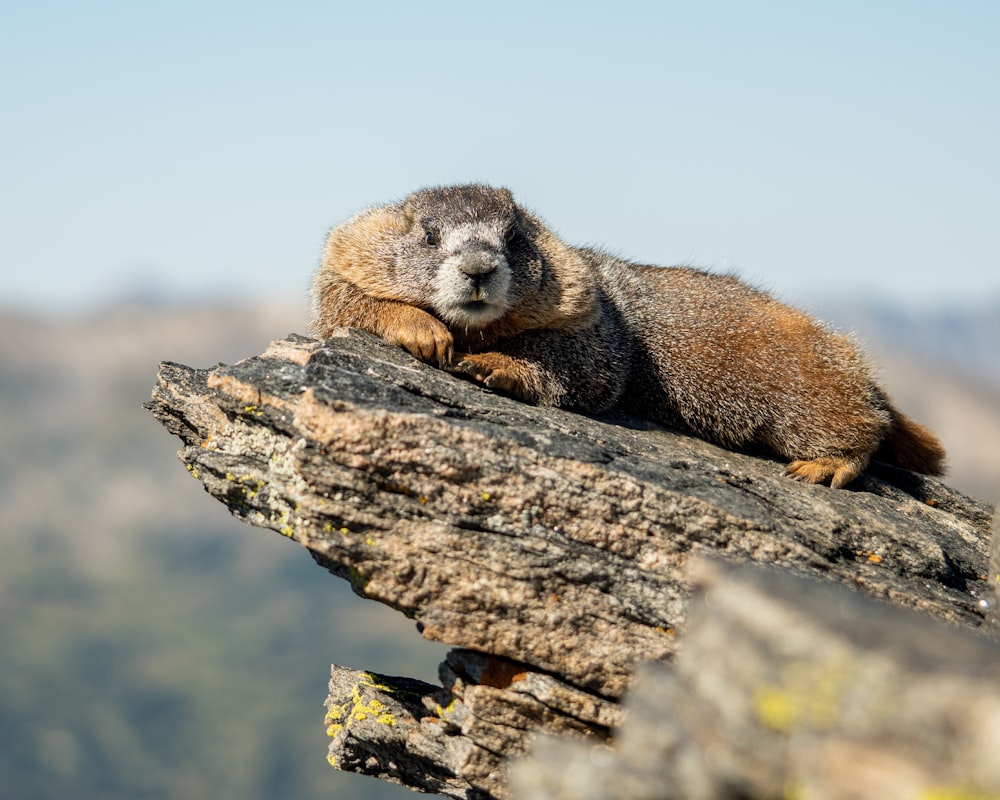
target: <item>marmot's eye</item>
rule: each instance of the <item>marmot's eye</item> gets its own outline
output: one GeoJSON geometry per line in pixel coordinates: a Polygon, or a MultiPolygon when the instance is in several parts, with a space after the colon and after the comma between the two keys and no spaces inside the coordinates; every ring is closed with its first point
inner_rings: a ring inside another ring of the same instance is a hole
{"type": "Polygon", "coordinates": [[[505,244],[509,245],[514,242],[517,236],[517,227],[512,227],[505,232],[504,238],[505,244]]]}
{"type": "Polygon", "coordinates": [[[426,231],[424,237],[424,243],[431,247],[437,247],[438,243],[438,238],[434,232],[426,231]]]}

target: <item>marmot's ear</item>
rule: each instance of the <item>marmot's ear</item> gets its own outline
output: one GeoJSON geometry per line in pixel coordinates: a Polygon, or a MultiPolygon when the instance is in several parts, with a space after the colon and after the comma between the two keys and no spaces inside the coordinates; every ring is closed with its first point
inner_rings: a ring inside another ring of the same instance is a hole
{"type": "Polygon", "coordinates": [[[398,205],[372,206],[331,231],[327,243],[327,255],[343,270],[346,264],[373,263],[385,254],[394,251],[396,238],[410,230],[398,205]]]}
{"type": "Polygon", "coordinates": [[[399,203],[372,207],[359,218],[359,232],[380,243],[385,243],[404,233],[408,232],[412,227],[414,216],[412,209],[399,203]]]}
{"type": "Polygon", "coordinates": [[[395,214],[402,227],[403,230],[411,230],[416,218],[416,204],[412,196],[402,202],[385,207],[392,213],[395,214]]]}
{"type": "Polygon", "coordinates": [[[399,237],[408,231],[399,206],[373,206],[330,232],[324,255],[324,269],[330,270],[371,294],[384,293],[391,290],[391,275],[395,260],[399,237]]]}
{"type": "Polygon", "coordinates": [[[520,229],[528,236],[533,239],[541,230],[539,223],[531,214],[515,204],[514,207],[514,215],[520,229]]]}

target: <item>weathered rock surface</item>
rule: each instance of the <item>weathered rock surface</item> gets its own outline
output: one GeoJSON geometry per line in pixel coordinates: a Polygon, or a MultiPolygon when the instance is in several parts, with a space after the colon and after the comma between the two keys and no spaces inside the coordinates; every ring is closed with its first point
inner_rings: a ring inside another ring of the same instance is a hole
{"type": "Polygon", "coordinates": [[[823,579],[968,630],[982,627],[988,598],[987,557],[991,509],[935,481],[877,465],[845,491],[799,485],[782,477],[783,463],[733,452],[620,415],[598,419],[516,403],[421,363],[365,334],[349,331],[324,343],[293,336],[273,344],[262,356],[205,371],[164,363],[149,408],[184,443],[179,455],[190,471],[237,516],[295,539],[363,596],[386,603],[417,620],[424,636],[460,647],[442,666],[442,687],[334,668],[328,719],[334,764],[455,797],[507,797],[505,759],[526,751],[538,730],[603,741],[621,718],[620,699],[640,661],[670,664],[686,631],[692,587],[686,564],[696,555],[781,567],[786,572],[823,579]]]}

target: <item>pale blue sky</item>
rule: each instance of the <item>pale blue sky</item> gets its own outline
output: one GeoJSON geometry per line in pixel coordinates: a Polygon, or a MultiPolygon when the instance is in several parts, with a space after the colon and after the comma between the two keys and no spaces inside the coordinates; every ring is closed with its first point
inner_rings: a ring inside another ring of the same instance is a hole
{"type": "Polygon", "coordinates": [[[572,243],[599,245],[633,259],[732,270],[796,303],[845,292],[922,303],[1000,296],[1000,2],[976,2],[506,2],[187,2],[5,0],[0,5],[0,216],[0,307],[83,307],[135,290],[162,290],[186,299],[304,294],[327,228],[369,204],[397,198],[422,185],[477,180],[506,185],[572,243]]]}

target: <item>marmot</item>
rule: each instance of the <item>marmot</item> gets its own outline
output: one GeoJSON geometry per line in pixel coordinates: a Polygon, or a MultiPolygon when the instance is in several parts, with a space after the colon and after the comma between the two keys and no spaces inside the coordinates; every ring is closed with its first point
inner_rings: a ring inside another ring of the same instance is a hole
{"type": "Polygon", "coordinates": [[[859,475],[873,457],[921,473],[942,474],[945,452],[933,434],[898,411],[876,382],[865,359],[848,339],[733,277],[688,268],[637,265],[596,250],[565,245],[539,218],[515,203],[510,191],[481,184],[422,189],[398,203],[373,207],[332,230],[313,283],[312,333],[322,339],[341,326],[365,329],[425,360],[526,402],[593,413],[616,407],[687,431],[731,449],[762,448],[791,461],[785,473],[796,480],[842,487],[859,475]]]}

